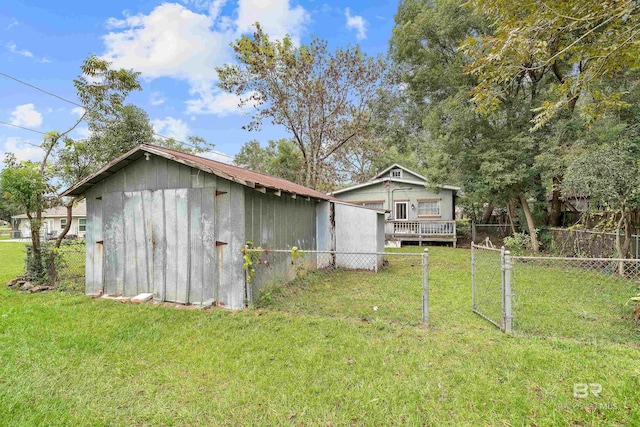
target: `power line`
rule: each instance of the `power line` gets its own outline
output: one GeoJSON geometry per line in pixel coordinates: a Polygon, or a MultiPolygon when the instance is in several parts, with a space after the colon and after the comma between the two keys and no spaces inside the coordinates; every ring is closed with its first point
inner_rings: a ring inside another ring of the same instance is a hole
{"type": "Polygon", "coordinates": [[[21,80],[17,78],[4,73],[0,72],[0,75],[32,88],[48,95],[69,103],[79,107],[86,108],[82,105],[77,103],[50,92],[31,84],[21,80]]]}
{"type": "MultiPolygon", "coordinates": [[[[82,105],[58,95],[55,94],[39,87],[26,82],[22,80],[2,72],[0,72],[0,76],[2,76],[12,80],[48,95],[56,98],[73,105],[79,107],[86,109],[86,107],[82,105]]],[[[153,135],[166,139],[170,139],[189,147],[194,148],[199,148],[194,145],[183,141],[153,132],[153,135]]],[[[0,124],[2,124],[45,135],[47,133],[27,128],[1,121],[0,120],[0,124]]],[[[234,156],[230,156],[219,152],[214,152],[214,154],[231,159],[235,158],[234,156]]]]}
{"type": "Polygon", "coordinates": [[[13,124],[8,122],[0,121],[0,124],[17,128],[28,131],[36,133],[43,135],[45,135],[48,133],[28,128],[13,124]]]}

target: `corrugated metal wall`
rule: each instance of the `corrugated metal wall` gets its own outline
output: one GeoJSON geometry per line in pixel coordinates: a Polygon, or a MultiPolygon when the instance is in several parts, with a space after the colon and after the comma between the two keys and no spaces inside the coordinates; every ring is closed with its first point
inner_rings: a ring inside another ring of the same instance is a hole
{"type": "Polygon", "coordinates": [[[149,161],[142,158],[125,167],[87,191],[88,228],[87,233],[87,294],[103,290],[108,293],[130,296],[140,292],[154,292],[161,300],[198,303],[216,300],[231,308],[241,308],[244,304],[244,277],[241,248],[245,244],[244,187],[193,168],[151,155],[149,161]]]}

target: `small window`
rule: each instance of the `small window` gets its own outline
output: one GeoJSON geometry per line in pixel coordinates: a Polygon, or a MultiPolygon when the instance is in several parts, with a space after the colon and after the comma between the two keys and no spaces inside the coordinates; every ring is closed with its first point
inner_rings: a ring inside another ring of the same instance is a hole
{"type": "Polygon", "coordinates": [[[418,202],[418,216],[440,216],[440,200],[431,200],[427,201],[422,201],[418,202]]]}
{"type": "Polygon", "coordinates": [[[402,170],[400,169],[393,169],[391,172],[391,177],[394,178],[402,178],[402,170]]]}
{"type": "Polygon", "coordinates": [[[67,219],[65,218],[64,218],[60,220],[60,226],[62,230],[66,227],[67,223],[67,219]]]}
{"type": "Polygon", "coordinates": [[[384,202],[364,202],[362,205],[365,207],[369,208],[378,209],[384,209],[384,202]]]}
{"type": "Polygon", "coordinates": [[[80,218],[79,220],[79,224],[78,231],[81,232],[86,232],[86,218],[80,218]]]}

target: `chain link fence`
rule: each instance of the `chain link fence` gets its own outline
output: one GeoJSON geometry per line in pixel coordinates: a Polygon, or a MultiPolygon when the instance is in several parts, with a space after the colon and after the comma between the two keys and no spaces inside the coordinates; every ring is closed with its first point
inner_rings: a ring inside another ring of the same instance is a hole
{"type": "Polygon", "coordinates": [[[271,307],[293,312],[356,318],[368,321],[399,322],[409,324],[428,324],[428,254],[399,252],[369,253],[259,249],[245,249],[245,270],[247,297],[249,303],[259,307],[271,307]]]}
{"type": "Polygon", "coordinates": [[[55,283],[54,287],[60,290],[79,291],[83,291],[85,286],[86,245],[84,240],[66,240],[61,243],[59,250],[59,259],[56,271],[55,283]]]}
{"type": "Polygon", "coordinates": [[[471,248],[472,284],[472,308],[473,312],[479,315],[500,329],[504,330],[506,326],[505,319],[503,293],[504,295],[504,278],[503,269],[504,249],[497,249],[489,245],[477,245],[472,242],[471,248]]]}
{"type": "Polygon", "coordinates": [[[640,260],[628,259],[547,257],[543,256],[511,256],[509,252],[472,244],[472,277],[473,311],[505,331],[538,336],[572,338],[580,341],[593,342],[603,341],[620,343],[637,342],[640,332],[634,321],[633,307],[628,299],[638,294],[640,287],[640,260]]]}

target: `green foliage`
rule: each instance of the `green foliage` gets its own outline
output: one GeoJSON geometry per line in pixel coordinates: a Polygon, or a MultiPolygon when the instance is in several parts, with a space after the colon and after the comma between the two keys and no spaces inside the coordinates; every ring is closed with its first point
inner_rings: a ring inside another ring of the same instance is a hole
{"type": "Polygon", "coordinates": [[[523,3],[506,0],[472,0],[469,4],[478,16],[484,16],[494,24],[495,33],[490,35],[470,35],[464,43],[464,52],[474,60],[467,67],[467,71],[480,78],[472,93],[479,112],[486,114],[495,110],[515,90],[522,89],[541,97],[532,110],[535,114],[533,129],[539,129],[567,111],[573,112],[576,107],[590,120],[599,118],[604,111],[615,111],[630,105],[621,99],[623,93],[619,90],[602,90],[598,86],[599,82],[613,78],[640,65],[637,28],[640,21],[640,12],[634,0],[623,0],[610,3],[593,0],[576,0],[541,4],[536,2],[523,3]],[[551,90],[544,90],[547,84],[551,90]]]}
{"type": "Polygon", "coordinates": [[[26,161],[19,162],[9,155],[5,162],[5,168],[0,171],[0,187],[3,193],[3,197],[16,206],[23,212],[30,214],[40,209],[45,208],[43,197],[53,189],[47,181],[48,176],[41,174],[39,165],[35,163],[26,161]]]}
{"type": "Polygon", "coordinates": [[[243,260],[244,258],[243,267],[245,271],[246,279],[250,283],[256,273],[255,268],[255,264],[259,262],[260,257],[264,250],[260,247],[253,247],[253,241],[247,241],[246,245],[242,246],[243,260]]]}
{"type": "Polygon", "coordinates": [[[257,140],[253,140],[246,143],[242,146],[240,152],[234,157],[234,163],[239,166],[258,172],[282,178],[296,183],[303,184],[304,178],[304,160],[298,147],[293,141],[285,139],[281,139],[276,141],[270,140],[267,147],[263,148],[257,140]]]}
{"type": "Polygon", "coordinates": [[[456,234],[461,237],[471,237],[471,219],[466,218],[464,219],[456,219],[456,234]]]}
{"type": "Polygon", "coordinates": [[[504,238],[504,244],[505,248],[509,250],[513,255],[522,255],[526,253],[530,253],[532,250],[532,245],[530,236],[523,232],[521,232],[504,238]]]}
{"type": "Polygon", "coordinates": [[[60,249],[51,244],[44,244],[40,246],[38,251],[34,251],[32,245],[26,245],[25,274],[32,283],[54,286],[56,279],[56,275],[63,266],[63,258],[60,249]]]}
{"type": "Polygon", "coordinates": [[[253,106],[253,119],[245,128],[251,131],[260,129],[262,123],[265,119],[285,128],[300,151],[304,160],[302,171],[304,184],[313,188],[322,186],[327,163],[331,163],[335,154],[353,142],[366,136],[370,129],[372,104],[383,81],[385,62],[380,58],[369,58],[357,47],[342,48],[329,53],[326,41],[315,38],[307,45],[296,47],[290,37],[286,36],[281,40],[272,41],[257,23],[252,37],[244,36],[232,43],[237,63],[225,65],[216,69],[220,80],[219,88],[240,97],[240,106],[253,106]]]}

